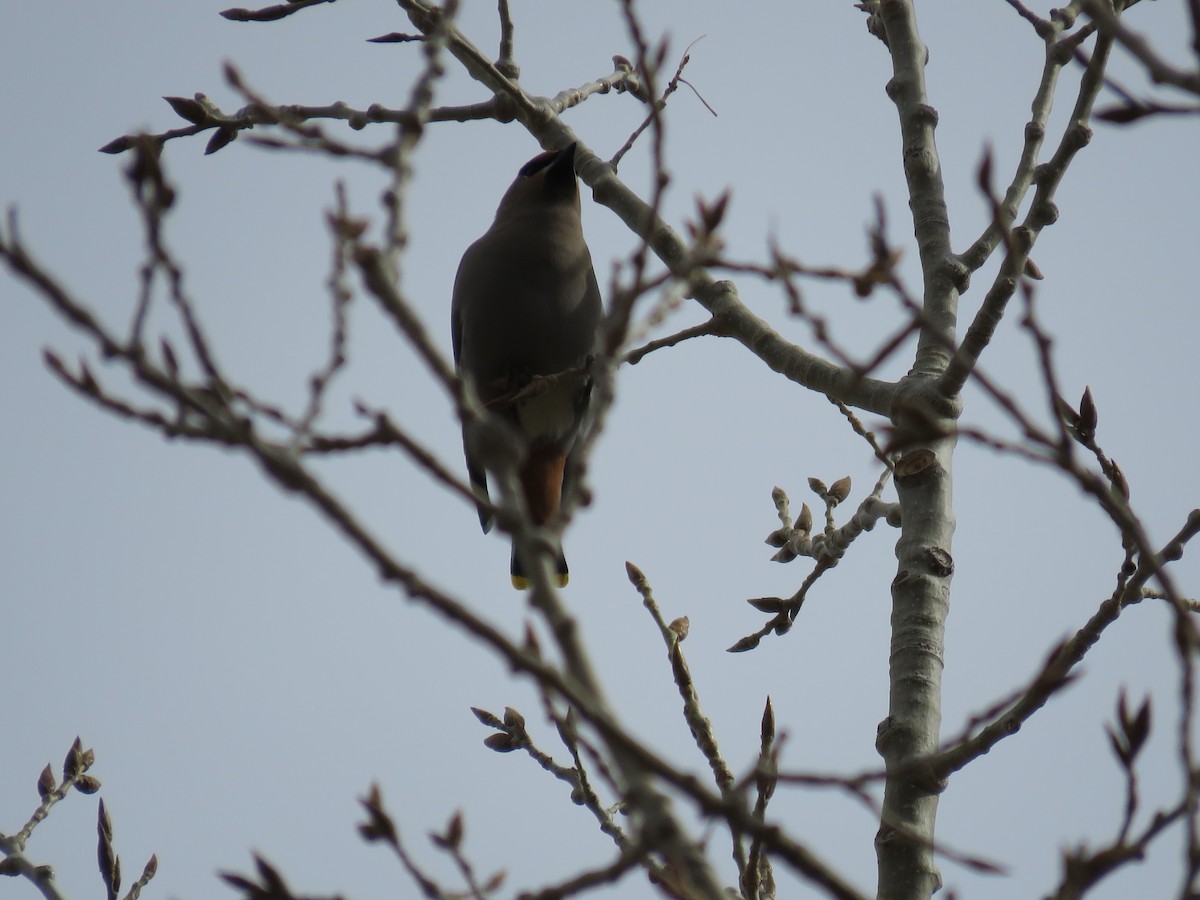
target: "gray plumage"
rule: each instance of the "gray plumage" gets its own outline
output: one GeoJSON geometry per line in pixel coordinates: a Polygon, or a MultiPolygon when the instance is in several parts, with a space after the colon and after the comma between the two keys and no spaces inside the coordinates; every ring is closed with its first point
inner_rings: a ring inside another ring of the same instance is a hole
{"type": "MultiPolygon", "coordinates": [[[[454,284],[451,318],[454,359],[461,374],[471,381],[483,402],[516,428],[525,441],[525,452],[519,474],[528,509],[536,525],[546,523],[557,510],[570,457],[587,423],[592,380],[585,370],[557,379],[549,388],[512,403],[508,398],[528,385],[534,376],[549,376],[583,368],[596,350],[602,311],[601,297],[582,229],[574,144],[560,151],[540,154],[525,165],[501,200],[492,227],[465,251],[454,284]]],[[[487,496],[485,461],[464,434],[467,467],[473,487],[487,496]]],[[[514,587],[529,586],[514,546],[511,571],[514,587]]],[[[568,569],[559,547],[556,571],[560,585],[566,585],[568,569]]],[[[480,519],[485,532],[491,528],[491,519],[481,506],[480,519]]]]}

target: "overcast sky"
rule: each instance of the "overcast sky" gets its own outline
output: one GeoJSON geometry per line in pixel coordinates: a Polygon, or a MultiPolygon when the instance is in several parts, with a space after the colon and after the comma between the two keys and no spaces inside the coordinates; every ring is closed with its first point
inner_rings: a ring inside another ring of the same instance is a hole
{"type": "MultiPolygon", "coordinates": [[[[93,748],[127,882],[158,852],[154,897],[221,897],[216,870],[248,870],[252,850],[278,863],[298,892],[368,898],[417,894],[390,856],[357,840],[358,798],[376,780],[411,849],[451,880],[424,836],[464,810],[467,852],[481,873],[507,868],[511,889],[536,887],[612,857],[612,846],[563,788],[524,756],[492,754],[468,706],[521,708],[537,741],[563,758],[530,690],[479,647],[394,593],[304,505],[279,493],[241,456],[168,441],[90,408],[56,383],[40,362],[43,348],[96,358],[28,289],[0,276],[0,415],[6,423],[0,486],[0,669],[6,686],[0,758],[0,832],[16,831],[35,807],[38,770],[60,760],[77,733],[93,748]]],[[[645,570],[667,617],[690,616],[685,653],[728,760],[740,772],[753,763],[764,698],[773,699],[790,769],[850,773],[878,766],[874,730],[885,714],[894,530],[877,527],[815,588],[791,633],[738,656],[724,649],[762,622],[744,598],[794,592],[810,567],[771,563],[772,486],[807,501],[806,478],[852,476],[858,500],[878,476],[878,463],[826,400],[786,382],[733,342],[706,338],[657,354],[620,373],[618,402],[592,463],[593,502],[565,537],[573,575],[566,595],[623,721],[661,751],[701,774],[658,634],[625,576],[626,559],[645,570]]],[[[136,295],[141,238],[118,158],[95,151],[118,134],[182,125],[160,96],[204,92],[228,112],[242,104],[220,76],[228,60],[271,102],[403,106],[421,52],[413,45],[366,45],[364,38],[412,27],[393,3],[332,3],[272,24],[236,24],[217,17],[218,4],[21,3],[0,31],[0,202],[18,207],[23,237],[41,261],[109,322],[124,327],[136,295]]],[[[734,190],[725,236],[733,256],[762,259],[770,235],[810,265],[863,265],[874,194],[882,196],[911,287],[918,285],[894,108],[884,93],[891,62],[851,3],[654,2],[644,4],[649,35],[670,35],[672,61],[698,36],[686,75],[719,117],[683,88],[667,107],[668,220],[678,225],[699,196],[734,190]]],[[[1200,306],[1195,279],[1200,121],[1098,127],[1059,191],[1061,218],[1037,243],[1039,315],[1056,340],[1062,385],[1073,400],[1090,384],[1100,409],[1100,442],[1122,464],[1151,537],[1164,542],[1199,501],[1195,348],[1200,306]]],[[[171,142],[163,161],[180,194],[166,233],[222,362],[238,381],[296,409],[326,349],[330,250],[323,220],[341,178],[355,210],[379,225],[381,176],[364,165],[272,154],[240,141],[207,158],[203,138],[171,142]]],[[[1142,772],[1147,803],[1175,789],[1176,676],[1167,611],[1150,601],[1129,610],[1089,657],[1083,678],[1001,746],[953,778],[938,811],[939,836],[949,847],[1003,863],[1008,877],[984,877],[943,859],[944,884],[969,899],[1041,896],[1055,884],[1062,847],[1107,841],[1119,826],[1123,788],[1104,733],[1120,689],[1154,695],[1155,729],[1142,772]]],[[[946,644],[944,735],[1012,689],[1111,592],[1122,552],[1114,529],[1061,478],[964,441],[956,457],[956,570],[946,644]]],[[[1041,63],[1042,43],[1003,0],[919,4],[956,250],[966,248],[988,220],[973,183],[983,146],[993,145],[999,182],[1015,163],[1041,63]]],[[[376,453],[319,468],[402,560],[518,635],[526,609],[508,585],[506,542],[479,534],[475,512],[394,454],[376,453]]],[[[403,286],[448,354],[450,288],[461,251],[487,227],[500,194],[538,146],[517,124],[432,125],[417,154],[403,286]]],[[[351,397],[382,408],[460,469],[460,435],[444,397],[391,328],[361,296],[352,307],[351,370],[337,386],[332,423],[350,423],[351,397]]],[[[612,54],[634,55],[614,3],[514,4],[522,82],[545,96],[610,73],[612,54]]],[[[775,813],[864,892],[874,892],[873,815],[838,795],[779,792],[775,813]]],[[[72,897],[96,896],[94,798],[70,796],[37,831],[28,849],[72,897]]],[[[839,285],[811,284],[807,296],[845,347],[864,355],[902,320],[892,298],[857,299],[839,285]]],[[[644,115],[632,97],[595,95],[565,118],[586,145],[607,159],[644,115]]],[[[1029,340],[1013,320],[1000,329],[983,369],[1044,416],[1029,340]]],[[[1179,832],[1095,896],[1156,898],[1178,888],[1179,832]]],[[[585,199],[584,223],[601,283],[636,242],[612,214],[585,199]]],[[[1141,3],[1129,20],[1180,60],[1188,39],[1182,2],[1141,3]]],[[[740,279],[742,300],[792,340],[815,346],[776,289],[740,279]]],[[[460,25],[488,54],[496,54],[495,4],[464,1],[460,25]]],[[[479,102],[486,91],[451,68],[437,103],[479,102]]],[[[964,422],[1012,435],[987,401],[972,389],[964,422]]],[[[1079,77],[1068,70],[1046,145],[1056,146],[1079,77]]],[[[646,189],[648,144],[642,142],[620,169],[632,187],[646,189]]],[[[977,274],[961,310],[975,312],[995,265],[977,274]]],[[[661,331],[702,322],[700,308],[684,303],[661,331]]],[[[1140,90],[1145,83],[1119,52],[1112,72],[1140,90]]],[[[1185,557],[1178,582],[1194,597],[1200,571],[1185,557]]],[[[387,134],[332,127],[346,139],[381,144],[387,134]]],[[[608,896],[651,896],[635,875],[608,896]]],[[[32,885],[7,880],[0,896],[34,898],[32,885]]],[[[880,373],[892,379],[906,371],[911,344],[880,373]]],[[[97,377],[119,389],[125,379],[96,361],[97,377]]],[[[175,334],[164,305],[151,331],[175,334]]]]}

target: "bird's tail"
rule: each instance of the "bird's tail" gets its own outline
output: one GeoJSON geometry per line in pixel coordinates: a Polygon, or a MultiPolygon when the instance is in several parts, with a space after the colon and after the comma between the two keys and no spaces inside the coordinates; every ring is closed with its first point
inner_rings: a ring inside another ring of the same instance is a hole
{"type": "MultiPolygon", "coordinates": [[[[559,506],[566,462],[566,454],[558,447],[540,447],[532,450],[522,465],[520,475],[526,501],[532,521],[537,525],[543,525],[553,517],[559,506]]],[[[510,572],[514,589],[523,590],[529,589],[530,583],[514,544],[511,559],[510,572]]],[[[560,544],[556,541],[553,546],[556,559],[554,566],[555,581],[560,588],[567,585],[569,578],[568,567],[560,544]]]]}
{"type": "MultiPolygon", "coordinates": [[[[517,549],[514,542],[511,556],[510,569],[512,586],[518,590],[528,590],[530,586],[530,581],[518,556],[517,549]]],[[[554,580],[558,587],[563,588],[567,586],[569,579],[569,569],[561,545],[555,544],[557,556],[554,566],[554,580]]]]}

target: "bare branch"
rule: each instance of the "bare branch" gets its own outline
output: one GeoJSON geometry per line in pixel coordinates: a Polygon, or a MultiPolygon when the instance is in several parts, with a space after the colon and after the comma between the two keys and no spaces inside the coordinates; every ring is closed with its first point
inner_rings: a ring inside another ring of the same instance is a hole
{"type": "Polygon", "coordinates": [[[1104,36],[1119,43],[1142,63],[1151,79],[1157,84],[1167,84],[1200,97],[1200,68],[1193,70],[1180,69],[1170,64],[1159,54],[1145,37],[1126,26],[1110,4],[1097,0],[1082,0],[1082,7],[1104,36]]]}
{"type": "Polygon", "coordinates": [[[334,0],[288,0],[287,3],[269,6],[256,10],[244,8],[230,8],[220,12],[221,16],[232,21],[261,22],[279,20],[302,10],[319,4],[336,2],[334,0]]]}
{"type": "MultiPolygon", "coordinates": [[[[643,604],[658,627],[666,647],[674,682],[683,701],[683,715],[694,741],[710,767],[718,789],[727,802],[740,802],[735,790],[735,778],[720,750],[711,722],[703,711],[698,692],[680,645],[687,636],[688,620],[685,616],[668,624],[661,613],[648,580],[642,571],[632,563],[626,562],[627,576],[642,598],[643,604]]],[[[734,859],[738,866],[739,880],[746,880],[748,863],[742,835],[735,829],[731,829],[734,859]]]]}
{"type": "Polygon", "coordinates": [[[625,354],[623,361],[631,365],[636,365],[647,355],[657,350],[673,346],[696,337],[711,335],[722,335],[721,324],[711,317],[708,321],[688,328],[668,337],[653,340],[642,346],[625,354]]]}

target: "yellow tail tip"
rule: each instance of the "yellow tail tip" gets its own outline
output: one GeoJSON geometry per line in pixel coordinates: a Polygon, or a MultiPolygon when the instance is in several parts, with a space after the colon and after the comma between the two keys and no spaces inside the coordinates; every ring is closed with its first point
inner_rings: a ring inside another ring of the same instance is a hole
{"type": "MultiPolygon", "coordinates": [[[[510,577],[513,589],[524,591],[530,589],[531,583],[529,579],[523,576],[514,575],[510,577]]],[[[565,588],[569,582],[569,573],[561,573],[553,576],[556,585],[560,588],[565,588]]]]}

